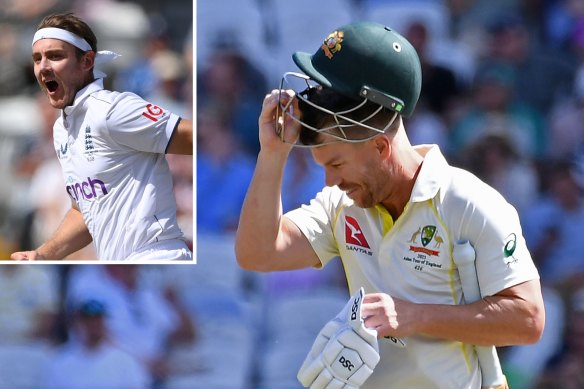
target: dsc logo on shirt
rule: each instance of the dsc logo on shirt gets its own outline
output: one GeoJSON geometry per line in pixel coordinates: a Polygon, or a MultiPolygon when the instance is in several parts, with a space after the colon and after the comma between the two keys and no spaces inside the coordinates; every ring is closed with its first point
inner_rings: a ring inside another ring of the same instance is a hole
{"type": "Polygon", "coordinates": [[[88,200],[94,199],[98,197],[98,190],[101,191],[101,195],[106,195],[108,192],[105,184],[103,181],[89,177],[88,177],[86,181],[72,183],[66,186],[66,190],[70,197],[71,197],[77,201],[81,198],[88,200]]]}

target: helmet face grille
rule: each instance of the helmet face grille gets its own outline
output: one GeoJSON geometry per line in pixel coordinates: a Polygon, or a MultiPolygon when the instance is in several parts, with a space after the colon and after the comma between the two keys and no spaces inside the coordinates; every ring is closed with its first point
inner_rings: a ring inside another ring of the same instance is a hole
{"type": "MultiPolygon", "coordinates": [[[[363,142],[385,132],[393,123],[397,116],[397,110],[392,116],[388,123],[381,128],[372,123],[385,109],[382,105],[377,104],[375,109],[359,119],[355,119],[349,115],[363,111],[363,107],[370,101],[366,97],[355,101],[354,105],[334,111],[311,101],[311,96],[323,88],[307,76],[299,73],[288,72],[284,74],[280,84],[280,93],[287,88],[295,91],[295,98],[298,99],[300,114],[292,111],[292,99],[286,104],[279,103],[276,118],[284,115],[301,125],[304,130],[314,131],[315,135],[307,137],[312,141],[307,142],[301,138],[295,145],[299,147],[315,147],[339,141],[350,142],[363,142]],[[326,117],[324,126],[315,126],[312,120],[305,120],[309,116],[315,116],[326,117]],[[315,142],[319,134],[329,135],[332,139],[322,142],[315,142]],[[352,131],[357,128],[360,131],[352,131]]],[[[283,125],[276,130],[284,140],[285,128],[283,125]]]]}

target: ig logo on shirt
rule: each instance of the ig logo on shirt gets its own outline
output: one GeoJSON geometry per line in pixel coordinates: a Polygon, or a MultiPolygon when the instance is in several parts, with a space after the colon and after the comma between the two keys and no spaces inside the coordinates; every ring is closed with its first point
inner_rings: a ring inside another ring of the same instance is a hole
{"type": "Polygon", "coordinates": [[[164,114],[164,110],[158,106],[152,104],[148,104],[144,112],[142,112],[142,115],[147,118],[153,121],[153,122],[157,122],[158,121],[158,117],[162,116],[164,114]]]}

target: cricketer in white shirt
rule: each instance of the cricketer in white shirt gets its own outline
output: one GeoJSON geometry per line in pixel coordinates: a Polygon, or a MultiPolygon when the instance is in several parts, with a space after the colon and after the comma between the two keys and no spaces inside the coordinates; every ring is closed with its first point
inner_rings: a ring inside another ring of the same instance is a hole
{"type": "MultiPolygon", "coordinates": [[[[410,197],[403,213],[395,223],[384,207],[360,208],[336,186],[324,188],[310,204],[289,212],[285,216],[292,220],[309,240],[324,267],[334,257],[340,257],[344,266],[351,295],[363,285],[366,293],[382,292],[414,303],[446,304],[451,305],[464,304],[462,288],[452,257],[453,243],[467,239],[476,249],[476,268],[483,298],[529,280],[539,279],[539,275],[525,244],[517,212],[500,194],[470,173],[448,165],[437,146],[422,145],[414,148],[425,158],[410,197]]],[[[418,388],[480,388],[481,380],[477,358],[470,344],[417,335],[407,338],[407,348],[398,348],[383,340],[379,340],[381,360],[361,389],[418,388]]]]}
{"type": "Polygon", "coordinates": [[[176,201],[173,193],[172,179],[165,156],[165,152],[175,128],[180,120],[178,116],[144,100],[135,94],[127,92],[122,93],[103,89],[103,79],[97,79],[77,93],[73,105],[64,108],[54,126],[54,146],[62,168],[67,193],[78,206],[95,245],[98,260],[191,259],[192,255],[185,242],[183,233],[176,222],[176,201]]]}

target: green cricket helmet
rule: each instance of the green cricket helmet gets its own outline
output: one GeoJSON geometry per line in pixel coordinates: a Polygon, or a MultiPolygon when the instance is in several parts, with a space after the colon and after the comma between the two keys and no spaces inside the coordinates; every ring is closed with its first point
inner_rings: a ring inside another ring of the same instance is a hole
{"type": "MultiPolygon", "coordinates": [[[[306,75],[306,83],[313,81],[342,95],[360,101],[358,108],[369,101],[378,104],[380,109],[386,108],[407,118],[412,115],[420,94],[422,77],[420,61],[415,49],[403,36],[384,25],[372,22],[356,22],[338,28],[327,36],[318,50],[313,54],[299,52],[293,53],[293,59],[296,64],[306,75]]],[[[363,120],[354,123],[342,115],[351,111],[335,112],[321,109],[334,116],[336,121],[340,118],[352,125],[363,125],[363,120]]],[[[284,85],[287,77],[302,76],[296,73],[285,73],[283,81],[284,85]]],[[[311,105],[310,101],[300,93],[298,98],[311,105]]],[[[379,133],[386,130],[389,125],[382,129],[373,128],[379,133]]],[[[308,127],[321,133],[324,130],[308,127]]]]}
{"type": "Polygon", "coordinates": [[[356,22],[342,27],[328,35],[317,52],[312,55],[298,51],[293,56],[293,60],[301,70],[321,85],[351,97],[367,98],[407,117],[411,116],[420,95],[422,78],[420,61],[415,49],[402,35],[381,24],[370,22],[356,22]]]}

